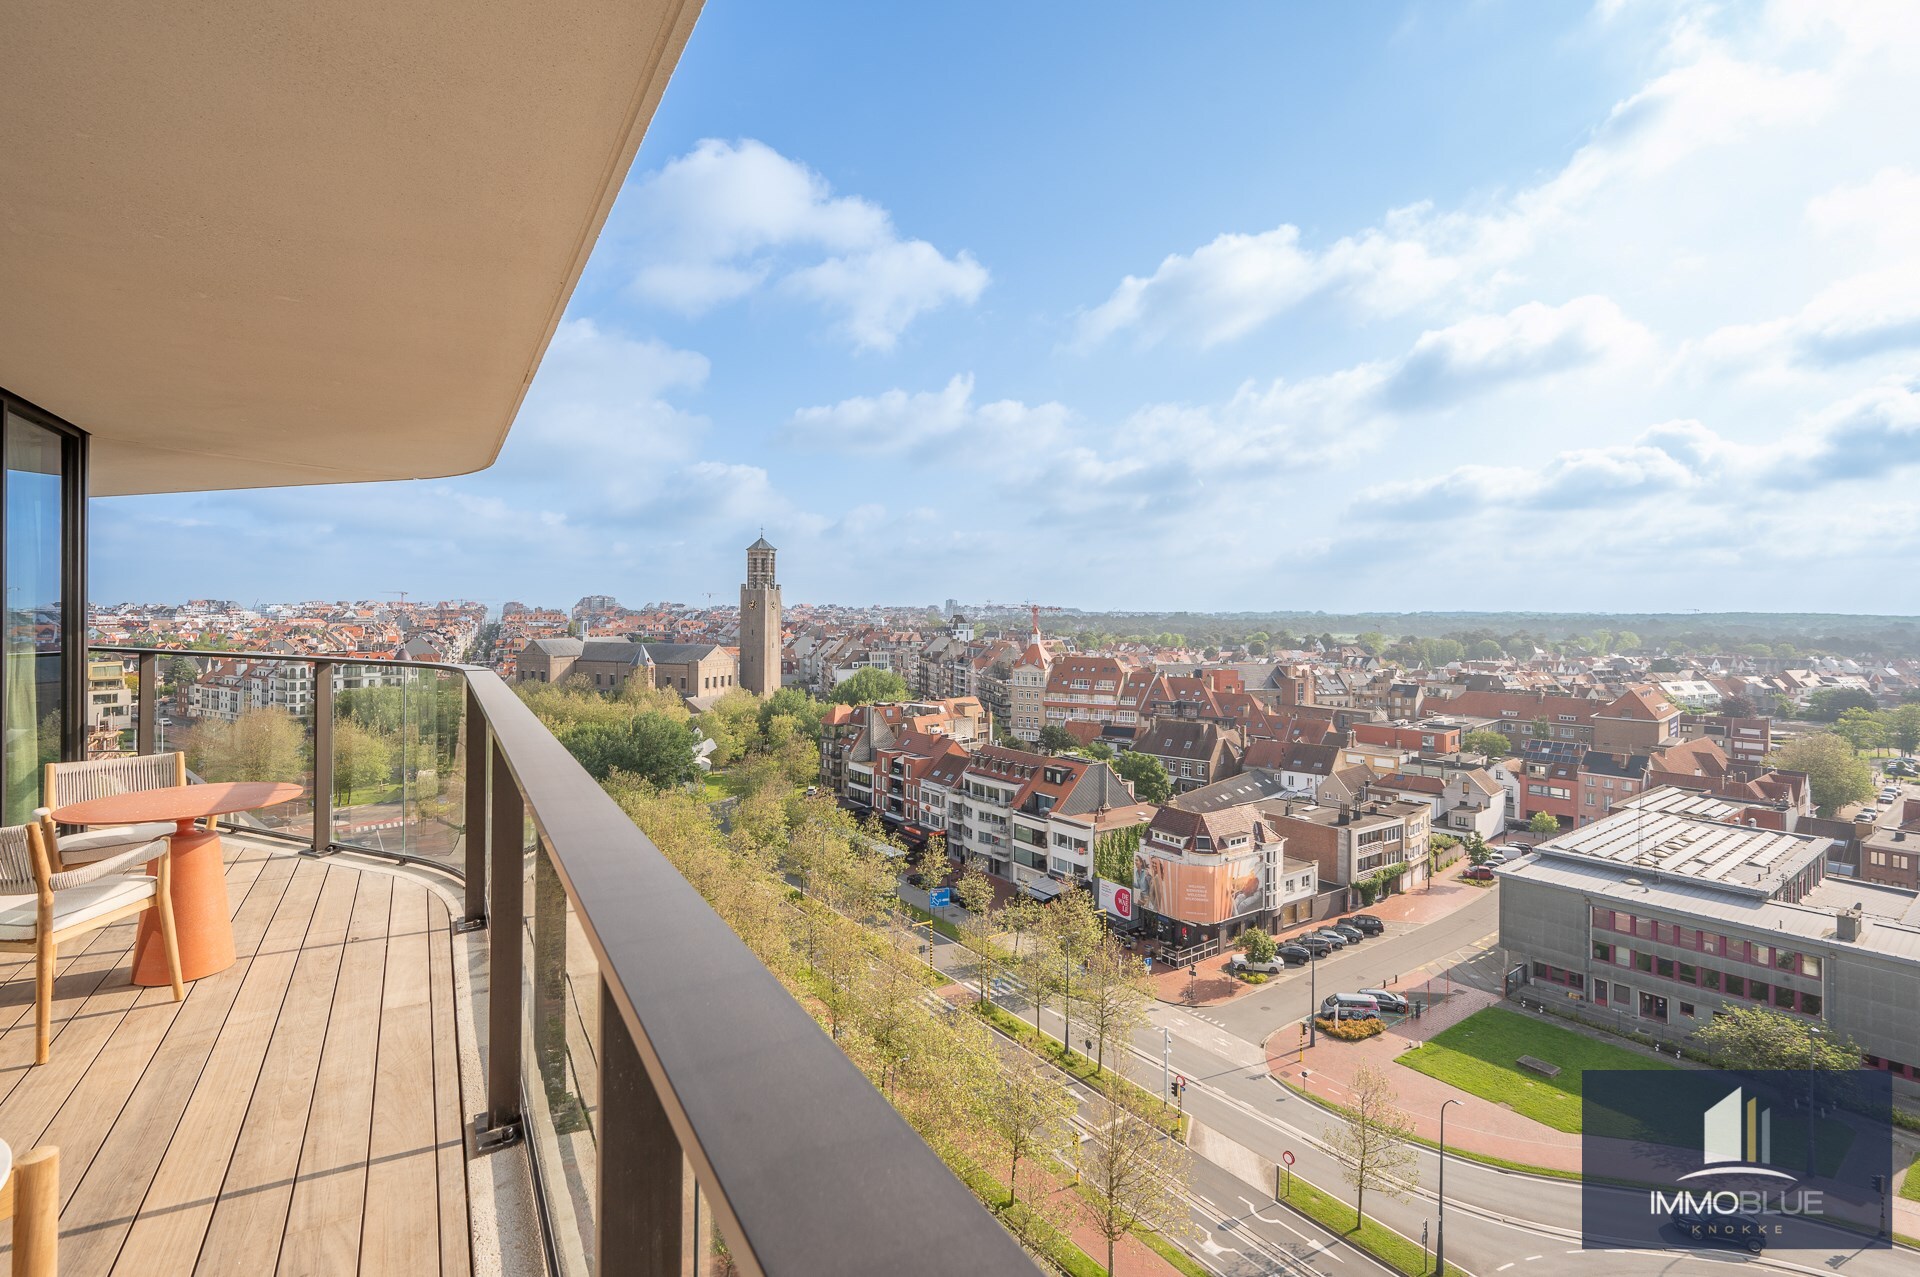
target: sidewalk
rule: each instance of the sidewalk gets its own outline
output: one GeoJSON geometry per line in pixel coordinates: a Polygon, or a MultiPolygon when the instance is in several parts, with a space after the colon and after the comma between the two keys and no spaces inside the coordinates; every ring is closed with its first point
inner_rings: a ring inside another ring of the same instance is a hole
{"type": "MultiPolygon", "coordinates": [[[[1484,890],[1458,878],[1467,863],[1463,857],[1435,876],[1427,887],[1415,892],[1391,896],[1369,907],[1348,911],[1368,913],[1390,924],[1419,925],[1442,919],[1475,901],[1484,890]]],[[[1198,975],[1190,975],[1187,967],[1160,969],[1158,962],[1150,979],[1157,1000],[1172,1005],[1205,1007],[1225,1003],[1258,991],[1262,986],[1252,985],[1226,974],[1225,967],[1234,950],[1198,962],[1198,975]]],[[[1327,918],[1296,925],[1275,934],[1277,944],[1322,929],[1336,918],[1327,918]]]]}
{"type": "Polygon", "coordinates": [[[1321,1036],[1318,1045],[1301,1052],[1296,1026],[1284,1026],[1266,1040],[1268,1070],[1283,1083],[1335,1104],[1351,1106],[1353,1078],[1361,1068],[1370,1066],[1387,1074],[1417,1137],[1438,1142],[1440,1104],[1453,1098],[1462,1101],[1448,1112],[1447,1127],[1448,1146],[1520,1163],[1568,1171],[1580,1170],[1580,1136],[1553,1129],[1499,1105],[1407,1068],[1392,1066],[1395,1059],[1410,1047],[1479,1010],[1500,1001],[1494,995],[1462,986],[1456,989],[1441,1009],[1363,1042],[1348,1043],[1321,1036]]]}

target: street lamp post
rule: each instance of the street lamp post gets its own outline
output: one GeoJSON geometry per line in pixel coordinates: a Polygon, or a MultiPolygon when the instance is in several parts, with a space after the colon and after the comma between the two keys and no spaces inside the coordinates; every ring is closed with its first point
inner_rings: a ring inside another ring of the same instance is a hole
{"type": "Polygon", "coordinates": [[[1071,980],[1072,948],[1071,939],[1063,939],[1062,944],[1064,977],[1063,1010],[1064,1027],[1062,1037],[1063,1059],[1071,1057],[1071,980]]]}
{"type": "Polygon", "coordinates": [[[1445,1270],[1444,1247],[1445,1177],[1446,1154],[1445,1133],[1446,1110],[1450,1105],[1462,1103],[1458,1098],[1444,1101],[1440,1110],[1439,1164],[1439,1181],[1437,1223],[1434,1252],[1434,1269],[1438,1277],[1444,1277],[1445,1270]]]}
{"type": "Polygon", "coordinates": [[[1317,988],[1317,972],[1318,950],[1313,948],[1310,952],[1310,1004],[1308,1020],[1309,1026],[1309,1048],[1317,1044],[1317,1013],[1318,1009],[1317,988]]]}
{"type": "Polygon", "coordinates": [[[1163,1096],[1169,1093],[1169,1072],[1171,1049],[1171,1037],[1170,1028],[1163,1026],[1163,1081],[1162,1092],[1163,1096]]]}

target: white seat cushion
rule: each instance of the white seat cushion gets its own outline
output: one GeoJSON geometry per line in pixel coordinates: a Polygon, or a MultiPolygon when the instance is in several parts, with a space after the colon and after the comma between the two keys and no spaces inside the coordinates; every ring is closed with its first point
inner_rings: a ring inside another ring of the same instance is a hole
{"type": "Polygon", "coordinates": [[[99,827],[59,836],[58,843],[62,861],[69,863],[101,858],[108,851],[173,835],[178,830],[174,822],[145,822],[135,824],[99,827]]]}
{"type": "MultiPolygon", "coordinates": [[[[153,896],[157,886],[156,878],[144,875],[117,875],[104,878],[55,893],[53,929],[58,931],[153,896]]],[[[31,895],[0,895],[0,940],[32,940],[36,934],[36,898],[31,895]]]]}

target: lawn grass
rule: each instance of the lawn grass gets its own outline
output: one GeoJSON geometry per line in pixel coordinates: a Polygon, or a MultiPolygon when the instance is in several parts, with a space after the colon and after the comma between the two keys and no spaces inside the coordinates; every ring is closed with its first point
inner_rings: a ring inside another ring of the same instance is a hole
{"type": "Polygon", "coordinates": [[[994,1003],[975,1003],[979,1011],[994,1028],[1023,1047],[1041,1056],[1045,1061],[1111,1098],[1120,1099],[1127,1093],[1136,1099],[1161,1129],[1184,1142],[1186,1135],[1186,1120],[1183,1113],[1159,1103],[1157,1096],[1109,1068],[1100,1068],[1094,1059],[1078,1051],[1067,1055],[1058,1041],[1043,1034],[1030,1023],[994,1003]]]}
{"type": "Polygon", "coordinates": [[[963,943],[962,937],[957,927],[951,922],[936,916],[927,910],[909,902],[901,901],[907,911],[916,921],[928,924],[936,931],[945,937],[957,943],[963,943]]]}
{"type": "Polygon", "coordinates": [[[1907,1172],[1899,1194],[1905,1199],[1920,1202],[1920,1157],[1916,1157],[1907,1172]]]}
{"type": "MultiPolygon", "coordinates": [[[[1423,1263],[1423,1251],[1420,1244],[1369,1218],[1356,1229],[1356,1212],[1351,1204],[1336,1198],[1296,1176],[1292,1176],[1289,1184],[1283,1184],[1282,1201],[1355,1246],[1409,1277],[1421,1277],[1431,1271],[1430,1260],[1423,1263]]],[[[1455,1264],[1447,1263],[1446,1274],[1467,1277],[1455,1264]]]]}
{"type": "Polygon", "coordinates": [[[1580,1133],[1582,1118],[1582,1075],[1584,1070],[1618,1070],[1669,1071],[1675,1066],[1512,1011],[1490,1006],[1440,1033],[1427,1043],[1399,1055],[1396,1062],[1485,1099],[1508,1105],[1516,1112],[1563,1132],[1580,1133]],[[1558,1077],[1548,1078],[1522,1068],[1514,1062],[1524,1054],[1561,1067],[1558,1077]]]}

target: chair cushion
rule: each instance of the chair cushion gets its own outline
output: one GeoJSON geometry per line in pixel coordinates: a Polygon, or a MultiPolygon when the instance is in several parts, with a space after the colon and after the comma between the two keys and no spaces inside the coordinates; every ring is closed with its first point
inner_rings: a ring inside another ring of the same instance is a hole
{"type": "Polygon", "coordinates": [[[99,827],[62,835],[58,839],[59,851],[63,864],[99,858],[114,849],[173,835],[178,830],[174,822],[145,822],[135,824],[99,827]]]}
{"type": "MultiPolygon", "coordinates": [[[[153,896],[157,886],[156,878],[144,875],[122,875],[108,877],[55,893],[53,926],[56,931],[102,916],[124,906],[153,896]]],[[[32,940],[36,934],[36,898],[31,895],[0,895],[0,940],[32,940]]]]}

